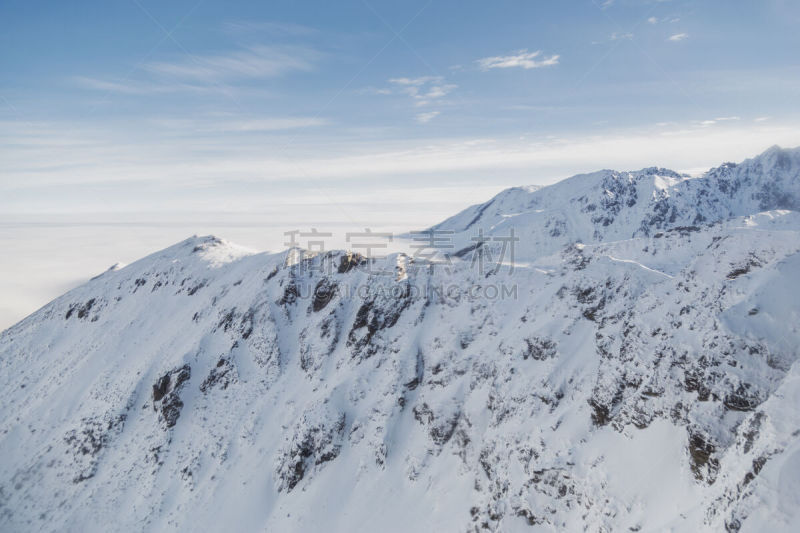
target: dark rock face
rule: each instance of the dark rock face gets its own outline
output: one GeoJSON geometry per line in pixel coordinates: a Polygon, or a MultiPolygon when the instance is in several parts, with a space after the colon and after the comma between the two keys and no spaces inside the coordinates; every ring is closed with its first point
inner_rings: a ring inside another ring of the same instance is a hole
{"type": "Polygon", "coordinates": [[[160,378],[153,386],[153,401],[157,402],[161,401],[164,396],[169,392],[169,387],[171,379],[170,372],[160,378]]]}
{"type": "Polygon", "coordinates": [[[312,303],[312,312],[318,312],[325,308],[334,298],[336,296],[337,284],[324,277],[323,279],[318,282],[314,289],[314,295],[312,303]]]}
{"type": "Polygon", "coordinates": [[[335,459],[339,454],[342,446],[341,442],[344,435],[346,421],[344,413],[330,413],[326,408],[319,411],[309,410],[297,424],[290,442],[279,457],[276,475],[278,482],[278,490],[290,492],[305,478],[312,472],[321,468],[327,463],[335,459]]]}
{"type": "Polygon", "coordinates": [[[753,269],[761,266],[761,262],[758,258],[751,254],[749,258],[744,262],[734,268],[728,273],[727,278],[729,280],[733,280],[739,277],[748,273],[753,269]]]}
{"type": "MultiPolygon", "coordinates": [[[[84,303],[71,305],[65,315],[65,319],[68,320],[74,315],[80,320],[84,320],[90,317],[93,307],[97,312],[98,302],[97,298],[91,298],[84,303]]],[[[92,320],[96,322],[97,318],[96,312],[92,320]]]]}
{"type": "Polygon", "coordinates": [[[720,466],[719,461],[715,456],[716,446],[705,436],[699,433],[690,433],[689,434],[689,447],[688,447],[691,465],[691,469],[695,477],[699,481],[704,481],[709,484],[713,484],[716,479],[720,466]]]}
{"type": "Polygon", "coordinates": [[[469,254],[478,250],[482,247],[483,243],[479,241],[478,243],[465,247],[459,250],[452,254],[454,257],[461,258],[465,258],[469,254]]]}
{"type": "Polygon", "coordinates": [[[153,392],[152,396],[154,409],[160,411],[160,417],[167,429],[175,426],[179,417],[184,404],[179,395],[185,384],[191,377],[191,368],[188,363],[180,367],[172,370],[161,376],[153,386],[153,392]]]}
{"type": "Polygon", "coordinates": [[[389,296],[385,295],[372,295],[363,301],[360,305],[348,336],[347,345],[352,347],[353,357],[367,358],[376,353],[379,347],[374,341],[381,331],[394,327],[402,314],[412,304],[411,292],[409,286],[401,283],[395,286],[396,290],[389,296]]]}
{"type": "Polygon", "coordinates": [[[764,398],[756,391],[752,387],[749,383],[741,383],[736,389],[729,392],[724,398],[723,403],[727,409],[737,411],[751,411],[763,402],[764,398]]]}
{"type": "Polygon", "coordinates": [[[608,424],[611,419],[610,414],[610,408],[606,405],[604,405],[597,400],[593,398],[588,401],[593,411],[591,415],[591,418],[594,425],[599,427],[608,424]]]}
{"type": "Polygon", "coordinates": [[[460,412],[456,411],[451,413],[443,413],[438,417],[426,402],[414,407],[412,411],[415,419],[422,425],[428,427],[428,434],[432,441],[439,449],[450,441],[455,433],[462,416],[460,412]]]}
{"type": "Polygon", "coordinates": [[[548,359],[555,358],[557,355],[557,346],[552,340],[535,336],[525,339],[526,346],[522,354],[524,360],[531,359],[541,361],[548,359]]]}
{"type": "Polygon", "coordinates": [[[80,483],[92,478],[96,474],[102,453],[111,441],[123,428],[127,417],[126,413],[115,415],[108,414],[103,417],[99,417],[82,420],[82,426],[80,430],[72,430],[65,435],[64,441],[72,452],[77,472],[73,478],[73,483],[80,483]]]}
{"type": "Polygon", "coordinates": [[[279,305],[286,307],[294,304],[300,296],[300,289],[293,278],[286,286],[283,294],[281,298],[278,302],[279,305]]]}
{"type": "Polygon", "coordinates": [[[367,263],[367,259],[363,256],[361,254],[349,252],[341,256],[338,268],[338,273],[343,274],[347,273],[356,268],[364,265],[367,263]]]}
{"type": "Polygon", "coordinates": [[[215,367],[210,370],[208,375],[200,385],[200,389],[204,394],[209,392],[212,388],[218,388],[224,390],[237,380],[235,367],[229,358],[220,358],[215,367]]]}

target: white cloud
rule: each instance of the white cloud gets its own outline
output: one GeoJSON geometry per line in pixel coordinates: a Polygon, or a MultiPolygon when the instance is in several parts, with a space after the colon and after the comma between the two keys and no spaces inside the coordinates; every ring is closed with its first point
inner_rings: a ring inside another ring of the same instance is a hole
{"type": "Polygon", "coordinates": [[[280,142],[267,141],[265,137],[194,136],[170,137],[167,143],[157,130],[147,137],[127,136],[124,129],[108,124],[102,128],[76,131],[73,124],[0,122],[0,158],[4,163],[4,180],[0,180],[0,210],[32,211],[39,205],[67,211],[76,205],[61,197],[67,193],[88,210],[108,208],[91,193],[98,182],[132,194],[107,196],[109,201],[145,205],[153,200],[145,192],[159,186],[176,191],[171,209],[184,208],[211,185],[232,197],[240,193],[247,199],[252,193],[246,185],[237,190],[233,184],[293,183],[298,179],[346,187],[349,179],[380,179],[400,175],[438,175],[459,178],[468,172],[480,178],[501,172],[522,183],[532,179],[542,182],[600,168],[634,169],[656,164],[681,170],[746,158],[774,145],[796,146],[800,131],[797,124],[743,124],[733,121],[708,128],[698,124],[680,124],[654,129],[650,126],[638,130],[610,131],[550,139],[532,137],[520,142],[517,135],[494,140],[456,139],[410,139],[392,142],[373,140],[309,143],[288,154],[280,142]]]}
{"type": "Polygon", "coordinates": [[[681,19],[677,17],[668,18],[664,18],[660,19],[654,16],[652,16],[647,19],[648,24],[655,25],[661,23],[678,23],[681,19]]]}
{"type": "Polygon", "coordinates": [[[440,81],[442,78],[439,76],[422,76],[424,77],[412,78],[402,77],[389,79],[389,82],[395,84],[409,86],[418,87],[432,81],[440,81]]]}
{"type": "Polygon", "coordinates": [[[764,116],[762,117],[758,117],[754,119],[754,122],[763,122],[767,121],[771,119],[771,117],[764,116]]]}
{"type": "Polygon", "coordinates": [[[311,35],[318,32],[315,28],[292,23],[269,21],[258,21],[234,20],[225,22],[222,25],[223,30],[236,35],[240,35],[245,32],[252,33],[256,33],[260,35],[275,36],[304,36],[311,35]]]}
{"type": "Polygon", "coordinates": [[[440,111],[433,111],[431,112],[421,113],[416,116],[416,120],[420,123],[427,123],[440,114],[440,111]]]}
{"type": "Polygon", "coordinates": [[[384,87],[367,86],[357,90],[357,94],[370,95],[389,95],[393,94],[392,89],[384,87]]]}
{"type": "Polygon", "coordinates": [[[116,81],[84,76],[75,76],[71,78],[71,82],[82,88],[93,90],[132,95],[142,95],[164,93],[187,92],[207,93],[220,91],[218,87],[195,83],[180,82],[166,83],[150,81],[138,81],[130,80],[116,81]]]}
{"type": "Polygon", "coordinates": [[[131,261],[193,233],[214,233],[258,249],[281,249],[285,230],[308,227],[312,220],[322,221],[319,227],[341,235],[357,226],[400,232],[432,225],[468,205],[484,201],[507,186],[529,183],[549,184],[573,174],[603,168],[634,169],[656,165],[682,170],[703,168],[756,155],[771,145],[797,146],[800,133],[798,125],[728,123],[712,129],[690,128],[666,137],[647,129],[579,136],[559,140],[531,139],[412,139],[391,143],[370,142],[311,145],[294,160],[277,143],[226,141],[226,136],[200,147],[194,138],[166,143],[150,136],[127,142],[114,137],[125,131],[106,123],[104,130],[89,130],[80,124],[0,121],[0,158],[3,162],[3,178],[0,182],[0,214],[33,213],[29,219],[41,223],[43,212],[69,213],[50,218],[61,222],[92,221],[68,232],[54,225],[45,231],[17,229],[0,233],[6,260],[0,266],[5,281],[0,280],[0,330],[69,288],[58,284],[75,284],[117,261],[131,261]],[[51,264],[54,256],[61,260],[57,274],[39,266],[51,264]],[[118,221],[118,214],[125,227],[101,226],[97,221],[118,221]],[[143,224],[132,231],[129,222],[143,224]],[[50,166],[35,166],[35,162],[49,162],[50,166]],[[232,218],[231,212],[242,213],[241,218],[232,218]],[[337,222],[347,229],[330,228],[337,222]],[[229,211],[215,218],[211,213],[229,211]]]}
{"type": "Polygon", "coordinates": [[[614,4],[615,0],[604,0],[601,5],[601,9],[605,9],[612,6],[614,4]]]}
{"type": "Polygon", "coordinates": [[[152,62],[143,67],[146,71],[158,75],[202,81],[229,81],[235,79],[257,79],[278,76],[293,71],[311,71],[320,54],[306,47],[294,46],[267,46],[259,45],[249,47],[226,54],[199,56],[190,56],[175,62],[152,62]]]}
{"type": "Polygon", "coordinates": [[[559,55],[554,55],[538,59],[541,55],[541,51],[528,52],[526,48],[512,55],[489,57],[477,60],[481,68],[485,70],[496,68],[511,68],[518,67],[526,69],[538,68],[555,65],[559,63],[559,55]]]}
{"type": "Polygon", "coordinates": [[[681,41],[687,38],[688,38],[688,33],[680,33],[672,35],[668,39],[669,41],[676,42],[681,41]]]}
{"type": "Polygon", "coordinates": [[[694,124],[704,127],[706,127],[717,124],[717,123],[722,122],[739,121],[741,117],[735,116],[728,116],[724,117],[717,117],[713,119],[699,120],[693,121],[694,124]]]}
{"type": "Polygon", "coordinates": [[[445,84],[443,85],[433,85],[430,89],[423,97],[429,99],[436,98],[440,98],[445,96],[453,89],[458,86],[454,84],[445,84]]]}
{"type": "Polygon", "coordinates": [[[440,102],[446,96],[459,86],[447,83],[442,76],[425,76],[424,77],[412,78],[402,77],[389,79],[390,83],[398,87],[393,91],[385,88],[381,94],[391,94],[396,91],[411,97],[414,101],[414,105],[418,107],[424,106],[440,102]]]}
{"type": "Polygon", "coordinates": [[[415,104],[417,106],[422,106],[427,105],[444,97],[459,86],[452,84],[441,84],[439,85],[434,85],[429,88],[427,92],[414,96],[417,100],[415,104]]]}
{"type": "Polygon", "coordinates": [[[611,42],[626,40],[631,40],[635,37],[633,33],[627,32],[613,32],[607,40],[597,41],[592,41],[591,45],[599,45],[611,42]]]}
{"type": "Polygon", "coordinates": [[[164,90],[151,84],[144,84],[125,81],[119,82],[84,76],[76,76],[71,79],[75,84],[83,88],[101,91],[116,92],[126,94],[142,94],[152,92],[167,92],[164,90]]]}
{"type": "Polygon", "coordinates": [[[288,117],[244,118],[211,117],[199,119],[157,119],[152,122],[163,128],[179,130],[185,133],[242,132],[260,132],[281,131],[323,126],[331,123],[327,119],[316,117],[288,117]]]}
{"type": "Polygon", "coordinates": [[[612,41],[621,40],[629,40],[634,38],[634,34],[629,32],[623,33],[619,33],[615,32],[610,36],[610,40],[612,41]]]}
{"type": "MultiPolygon", "coordinates": [[[[231,88],[221,85],[245,79],[260,79],[279,76],[294,71],[311,71],[321,54],[303,46],[252,46],[226,54],[195,56],[186,55],[182,60],[171,62],[153,62],[143,65],[140,69],[151,75],[133,79],[125,79],[120,81],[87,76],[74,76],[70,80],[77,85],[87,89],[133,95],[184,92],[228,92],[231,88]]],[[[257,92],[263,95],[265,91],[261,89],[239,87],[247,92],[257,92]]]]}

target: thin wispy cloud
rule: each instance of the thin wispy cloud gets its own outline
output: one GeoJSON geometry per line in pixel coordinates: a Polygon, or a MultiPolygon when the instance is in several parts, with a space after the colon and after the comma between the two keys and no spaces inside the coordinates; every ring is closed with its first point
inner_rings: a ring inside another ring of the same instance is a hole
{"type": "Polygon", "coordinates": [[[647,19],[648,24],[654,25],[662,23],[676,23],[682,20],[678,17],[668,17],[660,19],[654,16],[652,16],[647,19]]]}
{"type": "Polygon", "coordinates": [[[175,82],[167,84],[153,81],[140,81],[124,80],[120,81],[104,79],[87,76],[75,76],[69,79],[71,83],[81,88],[98,91],[131,95],[142,95],[163,94],[181,92],[195,92],[199,93],[216,92],[217,88],[203,84],[175,82]]]}
{"type": "Polygon", "coordinates": [[[700,121],[694,121],[694,123],[699,125],[705,127],[711,126],[721,122],[739,121],[742,118],[738,116],[725,116],[721,117],[717,117],[713,119],[702,120],[700,121]]]}
{"type": "Polygon", "coordinates": [[[631,40],[635,37],[633,33],[629,32],[614,32],[605,40],[596,41],[592,41],[592,45],[598,45],[620,41],[627,40],[631,40]]]}
{"type": "Polygon", "coordinates": [[[145,84],[129,82],[120,82],[95,78],[87,76],[75,76],[70,79],[74,84],[82,88],[100,91],[114,92],[126,94],[144,94],[154,92],[168,92],[150,84],[145,84]]]}
{"type": "Polygon", "coordinates": [[[420,123],[427,123],[439,115],[440,115],[440,111],[432,111],[425,113],[421,113],[416,116],[416,121],[420,123]]]}
{"type": "Polygon", "coordinates": [[[421,101],[418,103],[422,104],[431,100],[441,98],[445,96],[450,93],[454,89],[458,86],[454,84],[443,84],[441,85],[435,85],[430,88],[428,92],[421,95],[421,101]]]}
{"type": "Polygon", "coordinates": [[[526,48],[514,54],[506,56],[501,56],[487,57],[476,61],[483,70],[487,70],[497,68],[517,68],[530,69],[551,66],[555,65],[559,63],[559,55],[552,55],[548,57],[543,57],[540,50],[529,52],[526,48]]]}
{"type": "Polygon", "coordinates": [[[293,23],[270,21],[261,21],[233,20],[222,23],[223,31],[236,35],[247,33],[257,34],[261,36],[285,37],[304,36],[308,36],[318,33],[318,29],[307,26],[293,23]]]}
{"type": "Polygon", "coordinates": [[[321,55],[310,48],[299,46],[272,46],[256,45],[229,53],[223,54],[187,57],[175,62],[154,62],[143,66],[144,70],[154,74],[176,78],[206,81],[230,81],[238,79],[258,79],[279,76],[294,71],[311,71],[321,55]]]}
{"type": "MultiPolygon", "coordinates": [[[[131,138],[119,129],[75,132],[72,124],[52,123],[31,125],[0,121],[0,135],[15,139],[16,145],[0,142],[0,154],[8,180],[0,182],[0,211],[13,203],[13,191],[25,189],[34,194],[57,187],[71,191],[88,191],[96,183],[166,184],[181,188],[181,201],[191,203],[183,193],[195,195],[224,175],[230,182],[251,183],[291,182],[300,179],[337,183],[362,177],[409,175],[416,173],[438,173],[462,176],[464,171],[472,171],[485,178],[486,172],[519,170],[521,180],[536,168],[544,169],[551,179],[598,166],[632,168],[650,163],[665,154],[681,154],[681,164],[693,167],[708,162],[729,159],[737,153],[752,152],[772,144],[790,144],[796,141],[800,128],[795,125],[764,125],[758,128],[732,122],[713,128],[678,123],[657,131],[645,129],[553,138],[535,137],[524,141],[510,136],[499,138],[426,138],[384,143],[371,140],[358,143],[324,144],[293,155],[285,153],[280,144],[265,142],[265,138],[253,137],[249,142],[223,135],[216,139],[203,136],[172,138],[166,143],[164,137],[131,138]],[[26,136],[20,134],[30,127],[37,127],[26,136]]],[[[439,117],[435,111],[420,117],[421,124],[439,117]]],[[[239,191],[246,197],[252,194],[248,186],[239,191]]],[[[53,198],[56,207],[60,199],[53,198]]]]}
{"type": "Polygon", "coordinates": [[[443,79],[439,76],[425,76],[421,77],[413,78],[404,77],[390,78],[388,81],[393,84],[410,87],[420,87],[431,82],[438,82],[443,79]]]}
{"type": "Polygon", "coordinates": [[[390,95],[394,93],[390,88],[370,86],[362,88],[357,91],[358,94],[371,95],[390,95]]]}
{"type": "MultiPolygon", "coordinates": [[[[393,87],[389,89],[378,90],[378,94],[402,94],[410,97],[413,101],[415,107],[422,107],[442,102],[445,97],[458,87],[456,84],[447,83],[443,77],[439,76],[425,76],[414,78],[404,77],[392,78],[388,80],[393,87]]],[[[433,112],[423,113],[416,115],[416,120],[421,123],[425,123],[429,121],[439,114],[438,110],[433,112]]]]}
{"type": "Polygon", "coordinates": [[[185,119],[181,118],[171,119],[156,119],[152,122],[162,128],[175,130],[186,133],[213,133],[217,132],[244,133],[283,131],[328,125],[331,122],[327,119],[316,117],[283,117],[249,118],[226,117],[212,117],[200,119],[185,119]]]}
{"type": "Polygon", "coordinates": [[[222,89],[226,92],[231,89],[225,85],[241,81],[263,79],[285,75],[294,72],[307,72],[313,70],[321,56],[319,52],[305,46],[273,46],[255,45],[224,54],[202,55],[187,55],[179,60],[171,62],[164,61],[152,62],[142,65],[138,77],[120,80],[91,76],[72,76],[69,81],[80,87],[92,90],[131,95],[161,94],[183,92],[216,92],[222,89]]]}
{"type": "MultiPolygon", "coordinates": [[[[59,183],[69,179],[124,180],[203,179],[288,179],[306,175],[347,179],[356,173],[395,172],[395,167],[424,172],[447,165],[459,169],[467,158],[490,170],[516,156],[501,146],[496,157],[476,158],[473,148],[437,154],[417,168],[416,156],[398,166],[394,149],[376,147],[381,141],[420,142],[419,154],[432,135],[503,136],[512,141],[542,138],[553,131],[606,133],[618,124],[645,121],[648,135],[691,135],[700,140],[736,128],[744,135],[763,135],[794,116],[787,112],[799,78],[790,59],[778,54],[767,65],[757,59],[769,53],[768,41],[753,41],[751,54],[734,38],[715,32],[712,37],[739,59],[733,66],[705,56],[670,64],[669,75],[613,81],[586,68],[602,58],[597,67],[622,72],[650,72],[652,58],[638,52],[631,41],[655,39],[674,51],[697,43],[693,27],[710,26],[717,19],[713,9],[684,11],[683,3],[659,4],[657,10],[637,9],[644,3],[653,8],[657,0],[618,0],[606,13],[599,10],[602,0],[586,5],[593,17],[575,17],[572,8],[541,8],[548,18],[507,36],[514,24],[487,28],[486,41],[518,42],[489,48],[453,47],[455,41],[473,42],[472,24],[453,25],[453,32],[421,41],[418,34],[402,30],[415,13],[389,21],[398,33],[376,31],[371,17],[341,23],[336,17],[315,17],[316,29],[301,25],[310,18],[300,5],[295,16],[280,12],[289,23],[271,21],[268,8],[252,20],[221,18],[205,11],[203,21],[189,17],[174,35],[189,53],[163,35],[143,49],[134,39],[107,61],[91,61],[81,53],[63,65],[37,47],[28,50],[40,78],[32,82],[23,59],[10,63],[9,79],[17,80],[2,93],[19,112],[0,102],[0,117],[33,119],[38,113],[71,123],[53,140],[46,129],[19,149],[21,134],[17,128],[0,140],[4,177],[23,188],[36,180],[59,183]],[[96,121],[110,130],[83,137],[81,149],[56,143],[75,142],[74,128],[96,121]],[[569,24],[579,40],[566,54],[563,28],[569,24]],[[521,88],[525,75],[546,75],[548,83],[521,88]],[[609,56],[587,47],[592,38],[601,40],[609,56]],[[279,153],[281,133],[293,143],[287,154],[279,153]],[[352,149],[371,157],[336,159],[352,149]],[[648,102],[658,101],[662,114],[648,114],[648,102]],[[421,48],[424,58],[401,48],[403,44],[421,48]],[[372,154],[392,162],[374,168],[372,154]],[[53,74],[70,84],[67,91],[52,80],[53,74]],[[682,90],[676,92],[668,81],[679,80],[682,90]],[[51,151],[33,152],[46,143],[51,151]],[[549,67],[552,72],[525,70],[549,67]],[[697,104],[708,111],[696,114],[697,104]],[[671,23],[678,14],[685,20],[671,23]],[[625,112],[640,118],[625,119],[625,112]]],[[[153,12],[172,31],[172,12],[153,12]]],[[[487,4],[474,17],[486,18],[498,12],[487,4]]],[[[18,51],[26,51],[24,39],[12,39],[18,51]]],[[[608,163],[586,158],[586,167],[608,163]]],[[[520,15],[509,11],[505,16],[510,23],[520,15]]],[[[738,31],[756,30],[743,22],[738,31]]],[[[619,152],[622,163],[631,151],[619,152]]],[[[83,20],[86,32],[95,27],[83,20]]]]}

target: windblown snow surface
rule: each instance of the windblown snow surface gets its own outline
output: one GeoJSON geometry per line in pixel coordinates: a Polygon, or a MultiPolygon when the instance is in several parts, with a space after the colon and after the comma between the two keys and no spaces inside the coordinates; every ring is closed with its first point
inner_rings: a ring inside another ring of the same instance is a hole
{"type": "Polygon", "coordinates": [[[695,179],[664,169],[584,174],[545,188],[513,188],[434,227],[452,235],[453,250],[428,259],[399,253],[374,261],[350,252],[313,253],[295,248],[278,254],[257,254],[213,237],[194,237],[123,268],[114,268],[56,300],[0,335],[0,530],[5,531],[592,531],[796,531],[800,510],[800,151],[775,148],[741,164],[725,164],[695,179]],[[519,241],[503,266],[479,269],[475,257],[499,257],[511,227],[519,241]]]}

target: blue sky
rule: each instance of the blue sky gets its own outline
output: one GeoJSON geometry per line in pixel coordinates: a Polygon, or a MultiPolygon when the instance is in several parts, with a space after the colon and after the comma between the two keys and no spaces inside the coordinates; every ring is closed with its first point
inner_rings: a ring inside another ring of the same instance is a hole
{"type": "Polygon", "coordinates": [[[738,161],[775,144],[800,146],[800,61],[800,3],[795,0],[674,0],[378,1],[253,2],[121,0],[56,2],[5,0],[0,3],[0,268],[0,329],[118,261],[130,262],[193,234],[212,233],[261,250],[283,247],[283,231],[316,227],[340,237],[351,230],[405,231],[429,226],[512,185],[551,183],[576,173],[604,168],[633,169],[655,165],[696,172],[726,160],[738,161]]]}
{"type": "Polygon", "coordinates": [[[280,205],[374,206],[378,204],[431,205],[430,217],[443,217],[462,204],[480,200],[503,187],[523,183],[549,183],[573,173],[602,167],[629,168],[657,164],[689,171],[754,154],[772,144],[800,144],[799,95],[800,3],[789,0],[735,1],[604,0],[488,2],[443,0],[314,2],[170,1],[37,2],[6,0],[0,7],[0,213],[269,212],[280,205]]]}

